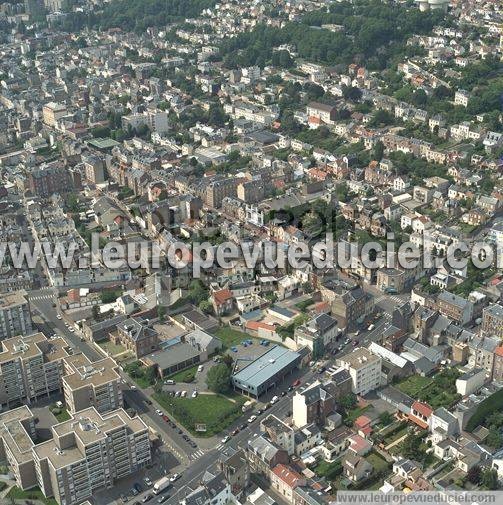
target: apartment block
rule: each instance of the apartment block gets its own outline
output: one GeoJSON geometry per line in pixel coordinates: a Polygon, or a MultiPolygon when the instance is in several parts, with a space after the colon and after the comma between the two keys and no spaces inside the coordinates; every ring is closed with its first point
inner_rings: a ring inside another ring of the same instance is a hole
{"type": "Polygon", "coordinates": [[[116,370],[117,365],[110,357],[92,363],[82,354],[66,357],[64,362],[65,368],[65,373],[62,379],[65,402],[69,413],[73,414],[90,407],[95,407],[100,414],[123,407],[122,391],[120,387],[120,377],[116,370]]]}
{"type": "Polygon", "coordinates": [[[23,406],[18,408],[4,412],[0,414],[0,460],[6,461],[19,487],[23,489],[28,489],[37,485],[37,479],[33,462],[32,448],[36,439],[35,417],[27,406],[23,406]]]}
{"type": "Polygon", "coordinates": [[[483,309],[482,320],[482,331],[484,335],[490,336],[494,336],[500,339],[503,339],[503,306],[497,304],[493,304],[483,309]]]}
{"type": "Polygon", "coordinates": [[[22,290],[0,295],[0,340],[2,340],[19,335],[26,335],[32,332],[32,323],[26,291],[22,290]]]}
{"type": "Polygon", "coordinates": [[[148,428],[139,417],[130,418],[122,408],[104,415],[99,414],[93,407],[80,412],[78,416],[52,427],[52,438],[42,443],[32,446],[32,463],[36,477],[36,482],[46,497],[53,497],[62,505],[71,505],[80,503],[89,498],[99,489],[111,488],[117,480],[136,472],[151,462],[151,452],[148,428]]]}
{"type": "Polygon", "coordinates": [[[61,378],[63,374],[63,359],[68,356],[66,349],[68,345],[64,339],[58,338],[48,340],[41,332],[25,337],[20,336],[1,341],[0,364],[0,405],[7,406],[24,402],[30,402],[56,391],[61,390],[61,378]]]}
{"type": "Polygon", "coordinates": [[[342,357],[338,361],[340,366],[348,370],[352,380],[352,392],[358,395],[364,395],[379,387],[381,383],[380,374],[381,376],[381,358],[372,354],[367,348],[359,348],[342,357]]]}

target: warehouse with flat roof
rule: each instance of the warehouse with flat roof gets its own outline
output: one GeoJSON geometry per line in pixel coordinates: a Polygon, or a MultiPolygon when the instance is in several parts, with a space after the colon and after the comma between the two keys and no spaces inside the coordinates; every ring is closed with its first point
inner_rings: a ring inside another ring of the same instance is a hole
{"type": "Polygon", "coordinates": [[[238,390],[244,394],[257,398],[279,383],[289,374],[294,370],[299,367],[302,358],[301,354],[287,349],[280,346],[273,346],[271,349],[239,371],[233,374],[231,378],[234,390],[238,390]]]}

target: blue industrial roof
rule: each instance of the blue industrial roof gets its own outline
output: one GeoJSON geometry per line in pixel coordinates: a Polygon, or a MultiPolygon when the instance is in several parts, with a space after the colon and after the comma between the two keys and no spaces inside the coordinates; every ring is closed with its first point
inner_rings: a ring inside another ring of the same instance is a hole
{"type": "Polygon", "coordinates": [[[268,351],[237,373],[233,375],[233,379],[253,387],[258,387],[269,378],[280,371],[300,357],[298,353],[276,345],[268,351]]]}

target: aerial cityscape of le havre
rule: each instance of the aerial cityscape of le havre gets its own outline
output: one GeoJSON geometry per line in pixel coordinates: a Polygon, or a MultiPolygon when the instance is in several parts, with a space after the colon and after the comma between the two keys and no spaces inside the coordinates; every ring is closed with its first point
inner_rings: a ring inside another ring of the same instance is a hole
{"type": "Polygon", "coordinates": [[[503,505],[503,0],[0,0],[0,505],[503,505]]]}

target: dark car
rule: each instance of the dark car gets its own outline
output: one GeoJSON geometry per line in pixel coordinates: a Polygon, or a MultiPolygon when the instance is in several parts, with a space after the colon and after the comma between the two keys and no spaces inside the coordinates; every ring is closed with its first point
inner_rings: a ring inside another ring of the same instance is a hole
{"type": "Polygon", "coordinates": [[[282,398],[283,397],[286,395],[286,391],[282,391],[281,394],[282,398]]]}
{"type": "Polygon", "coordinates": [[[239,432],[239,428],[235,428],[237,429],[233,430],[231,434],[234,436],[238,434],[239,432]]]}
{"type": "Polygon", "coordinates": [[[123,503],[127,503],[128,499],[128,497],[124,494],[123,493],[120,497],[120,498],[123,503]]]}
{"type": "Polygon", "coordinates": [[[149,405],[152,405],[152,401],[151,400],[147,398],[146,400],[145,398],[145,403],[149,405]]]}
{"type": "Polygon", "coordinates": [[[140,485],[142,484],[136,483],[135,483],[133,487],[135,488],[138,493],[141,493],[143,490],[142,486],[140,485]]]}
{"type": "Polygon", "coordinates": [[[156,501],[159,503],[163,503],[168,500],[170,496],[169,494],[166,494],[162,496],[156,501]]]}
{"type": "Polygon", "coordinates": [[[247,424],[242,424],[240,427],[240,429],[241,431],[247,428],[247,424]]]}
{"type": "Polygon", "coordinates": [[[142,500],[143,503],[150,501],[153,497],[153,495],[152,494],[148,494],[144,496],[142,500]]]}

